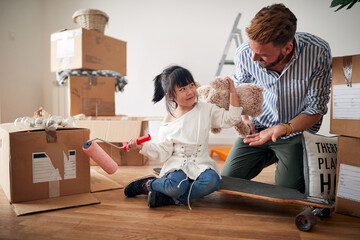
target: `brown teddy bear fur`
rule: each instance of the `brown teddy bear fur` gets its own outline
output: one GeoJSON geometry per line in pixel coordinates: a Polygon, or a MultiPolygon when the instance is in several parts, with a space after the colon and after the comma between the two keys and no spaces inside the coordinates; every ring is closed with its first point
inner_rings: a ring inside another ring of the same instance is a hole
{"type": "MultiPolygon", "coordinates": [[[[207,85],[201,86],[197,83],[198,88],[197,89],[198,95],[200,100],[217,105],[218,107],[223,108],[227,110],[229,109],[230,100],[229,85],[228,81],[220,77],[216,77],[211,83],[211,86],[207,85]]],[[[240,105],[243,109],[242,114],[247,115],[251,117],[256,117],[260,115],[263,111],[262,107],[263,97],[262,93],[263,89],[257,85],[246,83],[236,86],[236,90],[239,100],[240,105]]],[[[234,127],[238,134],[242,137],[246,137],[250,132],[250,128],[242,121],[234,127]]],[[[221,128],[212,128],[211,132],[216,134],[221,132],[221,128]]]]}

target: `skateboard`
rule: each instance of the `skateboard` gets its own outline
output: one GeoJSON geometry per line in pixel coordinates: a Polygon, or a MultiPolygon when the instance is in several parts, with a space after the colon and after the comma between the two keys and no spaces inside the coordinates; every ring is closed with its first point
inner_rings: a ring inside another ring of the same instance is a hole
{"type": "MultiPolygon", "coordinates": [[[[270,201],[285,204],[295,204],[303,206],[307,208],[295,217],[295,224],[299,230],[306,232],[311,230],[316,225],[317,221],[316,216],[323,218],[329,217],[334,208],[334,202],[318,198],[309,197],[295,189],[269,184],[244,179],[222,176],[221,187],[216,191],[228,194],[239,195],[245,197],[270,201]]],[[[156,175],[160,173],[161,168],[154,168],[153,171],[156,175]]]]}

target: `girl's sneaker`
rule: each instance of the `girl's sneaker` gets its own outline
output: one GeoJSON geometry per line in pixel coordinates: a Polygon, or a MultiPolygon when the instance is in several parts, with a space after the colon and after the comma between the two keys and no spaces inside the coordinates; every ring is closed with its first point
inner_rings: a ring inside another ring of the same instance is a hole
{"type": "Polygon", "coordinates": [[[146,183],[156,178],[154,175],[150,175],[139,179],[134,180],[127,185],[124,190],[124,193],[126,197],[134,197],[141,194],[148,194],[149,192],[148,188],[146,183]]]}
{"type": "Polygon", "coordinates": [[[148,204],[149,208],[154,208],[162,206],[175,205],[175,200],[174,202],[173,198],[159,192],[155,191],[150,191],[148,195],[148,204]]]}

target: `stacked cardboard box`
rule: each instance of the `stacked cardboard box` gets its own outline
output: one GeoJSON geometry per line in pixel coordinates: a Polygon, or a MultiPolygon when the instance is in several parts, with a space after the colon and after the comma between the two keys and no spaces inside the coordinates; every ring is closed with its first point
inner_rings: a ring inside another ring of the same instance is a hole
{"type": "MultiPolygon", "coordinates": [[[[103,70],[110,70],[120,74],[126,77],[126,42],[108,36],[98,31],[80,28],[51,34],[51,71],[56,72],[66,70],[92,70],[96,71],[103,70]]],[[[79,114],[104,116],[109,115],[115,115],[115,77],[105,77],[83,76],[79,76],[70,76],[68,80],[69,112],[71,116],[79,114]]]]}
{"type": "MultiPolygon", "coordinates": [[[[122,116],[115,116],[115,84],[116,80],[114,77],[70,76],[68,80],[68,107],[70,116],[81,114],[92,117],[91,120],[78,121],[77,125],[81,127],[89,128],[91,131],[90,139],[99,138],[119,146],[124,142],[132,138],[136,138],[148,133],[148,122],[144,119],[130,119],[124,120],[122,116]],[[99,116],[104,116],[100,120],[99,116]]],[[[126,42],[107,36],[101,32],[82,28],[59,32],[51,34],[51,71],[56,72],[70,69],[75,70],[93,70],[97,71],[110,70],[126,76],[126,42]]],[[[103,142],[99,141],[98,144],[120,165],[144,165],[147,159],[137,152],[133,152],[127,153],[103,142]]],[[[92,166],[97,164],[93,161],[91,161],[92,166]]]]}
{"type": "Polygon", "coordinates": [[[107,36],[100,32],[82,28],[53,33],[51,36],[51,71],[54,72],[61,70],[70,69],[107,70],[111,70],[119,73],[125,76],[126,74],[126,42],[107,36]]]}
{"type": "MultiPolygon", "coordinates": [[[[90,172],[90,159],[82,150],[82,144],[90,139],[90,132],[88,128],[59,127],[55,130],[46,129],[42,126],[16,126],[12,123],[0,124],[0,182],[2,189],[18,215],[77,206],[100,203],[90,192],[121,188],[121,185],[108,179],[99,172],[90,172]],[[97,180],[90,182],[90,177],[97,180]]],[[[126,76],[126,42],[109,37],[100,32],[81,28],[66,31],[58,32],[51,35],[51,71],[59,73],[80,70],[78,76],[70,75],[68,79],[69,100],[68,102],[71,116],[83,113],[90,115],[115,115],[115,90],[119,85],[114,84],[118,81],[117,75],[126,76]],[[94,72],[94,74],[84,76],[84,70],[94,72]],[[102,70],[99,75],[98,70],[102,70]]]]}
{"type": "Polygon", "coordinates": [[[330,133],[339,134],[338,142],[337,163],[337,176],[338,176],[335,208],[336,212],[349,215],[360,217],[360,189],[358,183],[360,180],[360,55],[337,57],[333,58],[332,80],[331,111],[330,133]]]}
{"type": "Polygon", "coordinates": [[[70,116],[74,116],[82,113],[89,116],[108,116],[115,115],[115,79],[112,77],[101,77],[75,76],[71,76],[69,80],[68,88],[69,90],[68,94],[69,100],[68,108],[70,112],[70,116]]]}

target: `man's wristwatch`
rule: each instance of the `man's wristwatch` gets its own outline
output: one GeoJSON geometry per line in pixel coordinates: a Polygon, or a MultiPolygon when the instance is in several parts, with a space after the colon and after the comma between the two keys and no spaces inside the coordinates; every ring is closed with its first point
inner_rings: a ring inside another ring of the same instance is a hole
{"type": "Polygon", "coordinates": [[[284,135],[288,136],[294,132],[293,130],[294,130],[292,125],[290,124],[292,123],[287,122],[289,123],[278,123],[278,125],[281,125],[285,127],[286,129],[286,134],[284,135]]]}

